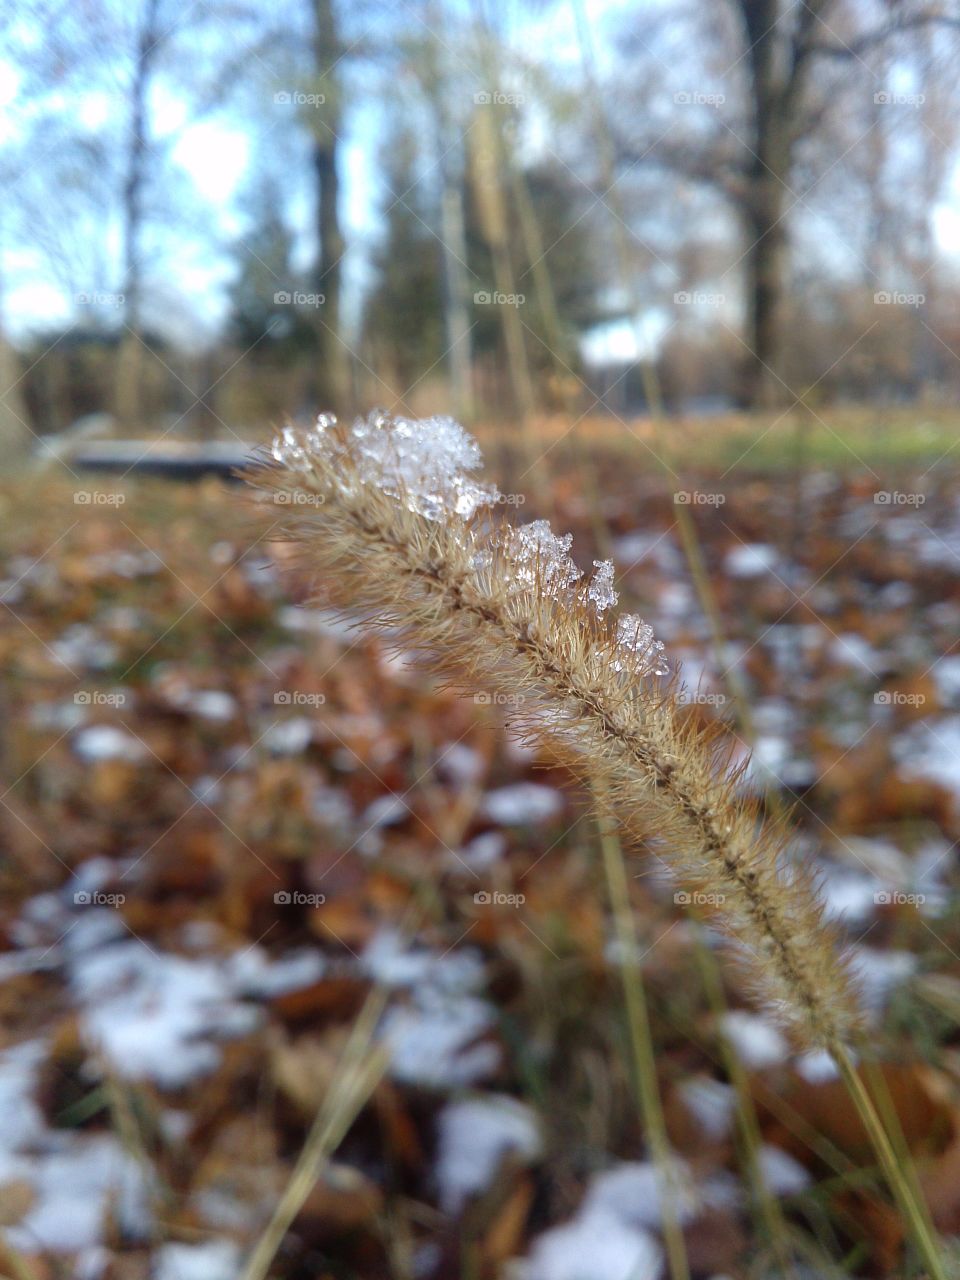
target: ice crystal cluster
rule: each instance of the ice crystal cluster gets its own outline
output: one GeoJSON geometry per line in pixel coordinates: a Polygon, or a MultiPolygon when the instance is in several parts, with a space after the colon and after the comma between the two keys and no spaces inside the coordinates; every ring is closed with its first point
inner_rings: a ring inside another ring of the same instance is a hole
{"type": "Polygon", "coordinates": [[[349,452],[363,480],[404,503],[410,511],[436,521],[452,514],[470,520],[481,508],[494,505],[500,499],[496,486],[480,483],[469,475],[482,465],[482,457],[476,441],[454,419],[440,416],[418,421],[377,412],[356,420],[345,436],[334,433],[337,421],[333,415],[321,415],[312,431],[303,432],[287,425],[274,443],[272,453],[275,460],[300,471],[308,472],[321,451],[336,456],[349,452]]]}
{"type": "MultiPolygon", "coordinates": [[[[443,415],[417,420],[376,411],[364,418],[358,417],[350,428],[339,425],[334,415],[321,415],[310,431],[285,426],[271,448],[272,459],[307,478],[317,462],[348,462],[339,476],[345,491],[358,479],[402,503],[409,511],[433,521],[458,519],[468,523],[485,508],[494,508],[502,499],[496,485],[482,483],[471,475],[483,465],[477,441],[456,421],[443,415]]],[[[571,555],[573,534],[556,534],[546,518],[518,526],[502,525],[479,542],[473,562],[479,572],[490,571],[499,550],[506,553],[508,565],[518,585],[582,604],[600,618],[620,598],[614,588],[614,565],[610,560],[594,561],[594,572],[587,582],[571,555]]],[[[663,644],[655,640],[652,628],[635,614],[621,616],[613,633],[617,651],[611,660],[614,670],[638,676],[668,674],[663,644]]]]}

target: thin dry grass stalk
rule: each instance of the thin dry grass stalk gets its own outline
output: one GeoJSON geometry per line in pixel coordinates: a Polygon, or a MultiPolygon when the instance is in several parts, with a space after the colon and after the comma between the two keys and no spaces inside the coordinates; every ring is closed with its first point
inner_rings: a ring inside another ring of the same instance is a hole
{"type": "Polygon", "coordinates": [[[720,727],[703,727],[683,707],[679,675],[669,673],[651,629],[633,614],[611,621],[613,565],[600,562],[586,581],[569,556],[570,537],[558,538],[544,520],[517,527],[501,515],[509,501],[471,476],[481,461],[475,442],[449,418],[415,422],[379,414],[347,427],[323,416],[309,432],[286,427],[254,482],[290,516],[281,535],[301,545],[306,562],[340,605],[363,612],[375,628],[398,628],[397,644],[418,649],[432,670],[459,688],[486,688],[506,694],[524,734],[550,738],[586,780],[603,791],[627,836],[647,842],[684,885],[707,889],[717,927],[733,941],[759,996],[808,1045],[836,1045],[849,1039],[858,1023],[857,1005],[833,929],[825,921],[814,878],[788,855],[789,830],[782,822],[763,822],[758,801],[745,792],[730,740],[720,727]]]}

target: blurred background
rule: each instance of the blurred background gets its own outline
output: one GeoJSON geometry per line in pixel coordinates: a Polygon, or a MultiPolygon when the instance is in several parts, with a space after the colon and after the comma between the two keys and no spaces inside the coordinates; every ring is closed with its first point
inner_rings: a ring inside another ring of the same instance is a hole
{"type": "Polygon", "coordinates": [[[957,16],[950,5],[897,3],[545,4],[289,4],[269,10],[235,3],[172,5],[8,5],[2,47],[3,331],[15,387],[6,391],[4,432],[48,436],[91,414],[111,414],[127,432],[149,426],[192,438],[257,429],[283,415],[377,405],[501,420],[545,412],[638,416],[660,398],[671,414],[707,418],[768,403],[949,405],[957,391],[957,16]],[[658,372],[659,394],[638,372],[642,360],[658,372]]]}
{"type": "Polygon", "coordinates": [[[656,859],[601,837],[585,794],[552,756],[508,736],[509,699],[459,699],[326,605],[325,588],[278,538],[285,512],[252,505],[230,473],[287,418],[308,424],[319,412],[454,416],[475,432],[514,517],[572,531],[579,565],[610,558],[621,607],[642,613],[684,674],[691,717],[722,721],[769,813],[793,812],[799,855],[814,865],[859,973],[886,1098],[942,1234],[960,1234],[960,651],[960,307],[960,7],[952,0],[504,0],[284,0],[268,7],[236,0],[0,3],[0,890],[0,1274],[19,1280],[717,1280],[922,1275],[829,1063],[785,1041],[700,921],[696,891],[661,877],[656,859]]]}

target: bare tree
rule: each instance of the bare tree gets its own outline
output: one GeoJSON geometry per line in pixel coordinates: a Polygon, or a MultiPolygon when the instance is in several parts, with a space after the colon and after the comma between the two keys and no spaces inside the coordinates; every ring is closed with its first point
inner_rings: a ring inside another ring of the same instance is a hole
{"type": "Polygon", "coordinates": [[[960,18],[948,8],[900,3],[859,4],[854,0],[729,0],[723,10],[708,10],[704,18],[706,62],[698,71],[688,59],[685,73],[700,74],[702,89],[675,94],[675,102],[716,107],[730,89],[736,90],[732,114],[715,110],[698,115],[696,123],[638,137],[620,149],[621,160],[654,162],[689,180],[709,185],[734,207],[742,230],[746,355],[743,363],[740,396],[745,405],[763,405],[783,394],[776,370],[782,340],[781,323],[787,276],[786,266],[791,212],[804,195],[801,171],[829,119],[847,108],[854,86],[862,104],[884,89],[868,63],[874,52],[892,49],[905,60],[911,56],[909,33],[932,27],[947,31],[960,25],[960,18]],[[716,85],[725,93],[709,93],[716,85]]]}

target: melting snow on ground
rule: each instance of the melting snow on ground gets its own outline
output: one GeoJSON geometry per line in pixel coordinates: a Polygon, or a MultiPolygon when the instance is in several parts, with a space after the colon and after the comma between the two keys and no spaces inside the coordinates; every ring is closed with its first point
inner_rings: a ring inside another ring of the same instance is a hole
{"type": "Polygon", "coordinates": [[[490,791],[484,798],[481,807],[483,815],[491,821],[501,825],[532,825],[551,820],[563,810],[564,801],[561,793],[550,787],[530,782],[522,782],[490,791]]]}
{"type": "Polygon", "coordinates": [[[82,729],[74,735],[73,744],[74,750],[80,758],[89,763],[111,760],[121,760],[133,763],[140,763],[150,754],[144,743],[124,729],[111,725],[93,725],[82,729]]]}
{"type": "Polygon", "coordinates": [[[390,1054],[390,1073],[397,1079],[426,1087],[447,1088],[466,1087],[494,1073],[501,1062],[500,1046],[483,1038],[493,1027],[495,1012],[489,1003],[474,994],[484,981],[481,956],[467,948],[444,953],[409,944],[397,933],[386,929],[373,940],[361,960],[371,976],[387,986],[406,989],[406,1003],[393,1003],[382,1021],[381,1036],[390,1054]]]}
{"type": "Polygon", "coordinates": [[[760,1147],[758,1155],[764,1180],[770,1192],[778,1196],[795,1195],[805,1190],[811,1184],[811,1177],[808,1171],[792,1157],[780,1148],[769,1144],[765,1144],[760,1147]]]}
{"type": "Polygon", "coordinates": [[[917,725],[894,742],[894,751],[901,763],[901,770],[905,776],[929,778],[955,793],[960,793],[960,716],[944,717],[933,723],[925,722],[917,725]]]}
{"type": "MultiPolygon", "coordinates": [[[[571,1221],[551,1229],[538,1237],[518,1272],[522,1280],[660,1280],[664,1252],[652,1232],[661,1226],[661,1186],[659,1173],[651,1163],[625,1163],[594,1176],[578,1212],[571,1221]]],[[[670,1197],[681,1224],[692,1221],[697,1209],[697,1199],[686,1168],[678,1161],[671,1173],[670,1197]]]]}
{"type": "Polygon", "coordinates": [[[723,1016],[722,1023],[723,1031],[745,1067],[752,1070],[762,1070],[785,1062],[790,1054],[786,1039],[776,1025],[764,1016],[742,1010],[730,1010],[723,1016]]]}
{"type": "Polygon", "coordinates": [[[133,938],[84,954],[75,960],[70,980],[79,1006],[83,1009],[83,1025],[88,1041],[109,1059],[112,1069],[126,1078],[150,1077],[166,1088],[182,1087],[195,1077],[213,1071],[221,1059],[216,1039],[245,1034],[255,1028],[260,1016],[256,1009],[237,1004],[222,963],[157,952],[133,938]]]}
{"type": "Polygon", "coordinates": [[[228,1241],[209,1241],[199,1244],[184,1244],[174,1243],[163,1245],[156,1253],[151,1280],[235,1280],[240,1271],[241,1255],[238,1245],[228,1241]]]}
{"type": "Polygon", "coordinates": [[[525,1161],[536,1159],[541,1149],[541,1140],[535,1112],[511,1097],[503,1095],[487,1095],[479,1098],[450,1102],[439,1115],[439,1150],[435,1176],[440,1193],[440,1204],[447,1213],[458,1213],[470,1197],[483,1192],[491,1185],[504,1159],[508,1157],[525,1161]]]}
{"type": "Polygon", "coordinates": [[[30,1188],[32,1203],[21,1219],[5,1233],[13,1246],[23,1252],[74,1252],[94,1247],[103,1237],[106,1214],[112,1210],[128,1237],[141,1240],[150,1232],[149,1183],[142,1169],[112,1135],[48,1130],[33,1097],[37,1073],[46,1056],[46,1046],[39,1041],[21,1044],[0,1054],[0,1185],[21,1183],[30,1188]]]}
{"type": "Polygon", "coordinates": [[[725,560],[726,571],[730,576],[743,578],[760,576],[775,570],[780,558],[776,548],[767,544],[741,544],[728,551],[725,560]]]}

